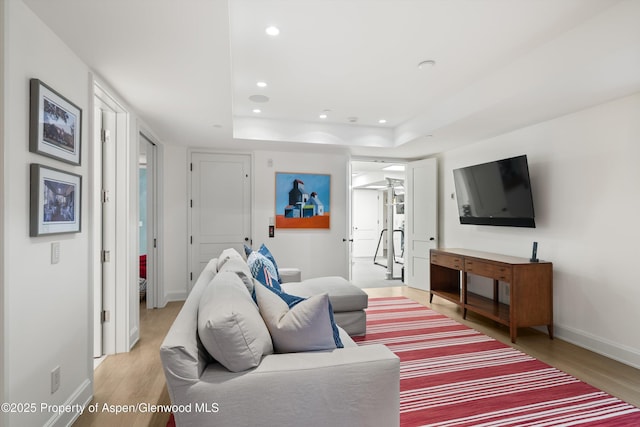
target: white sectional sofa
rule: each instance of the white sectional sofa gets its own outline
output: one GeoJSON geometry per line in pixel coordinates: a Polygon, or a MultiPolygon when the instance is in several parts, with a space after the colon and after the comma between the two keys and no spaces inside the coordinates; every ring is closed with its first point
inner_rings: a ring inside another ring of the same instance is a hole
{"type": "MultiPolygon", "coordinates": [[[[237,261],[227,262],[220,268],[218,259],[213,259],[203,270],[161,346],[160,352],[170,398],[176,409],[174,415],[177,426],[306,426],[344,426],[391,427],[399,425],[399,358],[383,345],[357,346],[343,328],[336,326],[343,348],[333,348],[325,350],[279,353],[275,335],[269,333],[271,325],[263,325],[256,314],[262,311],[251,297],[248,269],[237,261]],[[218,335],[212,345],[209,331],[218,335]],[[234,355],[235,347],[249,348],[234,355]]],[[[304,287],[304,281],[285,289],[289,292],[296,290],[321,290],[322,278],[317,278],[312,286],[304,287]]],[[[304,303],[326,299],[325,294],[308,298],[304,303]]],[[[262,304],[264,294],[266,288],[259,288],[258,303],[262,304]]]]}

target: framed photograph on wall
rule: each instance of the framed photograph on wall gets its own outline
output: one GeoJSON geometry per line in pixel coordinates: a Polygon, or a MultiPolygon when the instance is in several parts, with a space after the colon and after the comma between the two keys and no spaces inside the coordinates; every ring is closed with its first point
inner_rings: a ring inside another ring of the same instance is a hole
{"type": "Polygon", "coordinates": [[[75,165],[80,165],[82,110],[67,99],[38,79],[30,79],[30,136],[29,151],[51,157],[75,165]]]}
{"type": "Polygon", "coordinates": [[[30,164],[30,236],[34,237],[44,235],[64,233],[73,233],[81,231],[81,186],[82,176],[39,164],[30,164]]]}
{"type": "Polygon", "coordinates": [[[330,205],[331,197],[330,192],[331,188],[330,175],[323,174],[293,173],[276,172],[276,228],[309,228],[330,229],[330,205]]]}

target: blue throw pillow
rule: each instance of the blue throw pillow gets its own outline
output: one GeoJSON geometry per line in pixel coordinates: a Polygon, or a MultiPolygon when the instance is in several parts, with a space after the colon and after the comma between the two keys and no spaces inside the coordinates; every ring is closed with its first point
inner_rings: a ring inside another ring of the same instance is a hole
{"type": "Polygon", "coordinates": [[[258,251],[260,253],[269,259],[273,264],[276,272],[276,276],[275,276],[279,283],[281,283],[277,264],[274,257],[267,247],[263,244],[262,244],[258,251]]]}
{"type": "Polygon", "coordinates": [[[273,287],[279,290],[281,290],[280,284],[277,279],[277,273],[273,264],[268,258],[258,252],[253,251],[247,258],[247,263],[253,277],[261,283],[269,287],[273,287]]]}
{"type": "Polygon", "coordinates": [[[253,251],[253,249],[247,245],[245,243],[244,245],[244,251],[247,258],[248,258],[253,251]]]}

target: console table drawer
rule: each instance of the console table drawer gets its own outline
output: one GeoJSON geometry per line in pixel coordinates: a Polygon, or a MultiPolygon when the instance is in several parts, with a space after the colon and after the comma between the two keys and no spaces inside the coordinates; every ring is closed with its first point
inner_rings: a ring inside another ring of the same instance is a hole
{"type": "Polygon", "coordinates": [[[452,256],[450,255],[437,254],[431,253],[431,263],[437,265],[459,270],[462,270],[464,263],[461,257],[452,256]]]}
{"type": "Polygon", "coordinates": [[[464,264],[464,269],[466,272],[507,282],[512,282],[512,270],[511,266],[490,263],[474,260],[465,259],[464,264]]]}

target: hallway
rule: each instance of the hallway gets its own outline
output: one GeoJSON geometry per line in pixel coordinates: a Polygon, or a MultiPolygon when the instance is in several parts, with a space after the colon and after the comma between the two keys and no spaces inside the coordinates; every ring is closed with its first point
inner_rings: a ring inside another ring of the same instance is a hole
{"type": "Polygon", "coordinates": [[[404,286],[401,280],[402,270],[402,265],[394,263],[393,268],[393,275],[394,279],[388,280],[386,278],[387,271],[385,258],[376,258],[376,265],[373,261],[373,257],[352,257],[352,278],[351,282],[355,285],[361,288],[374,288],[389,287],[404,286]]]}

